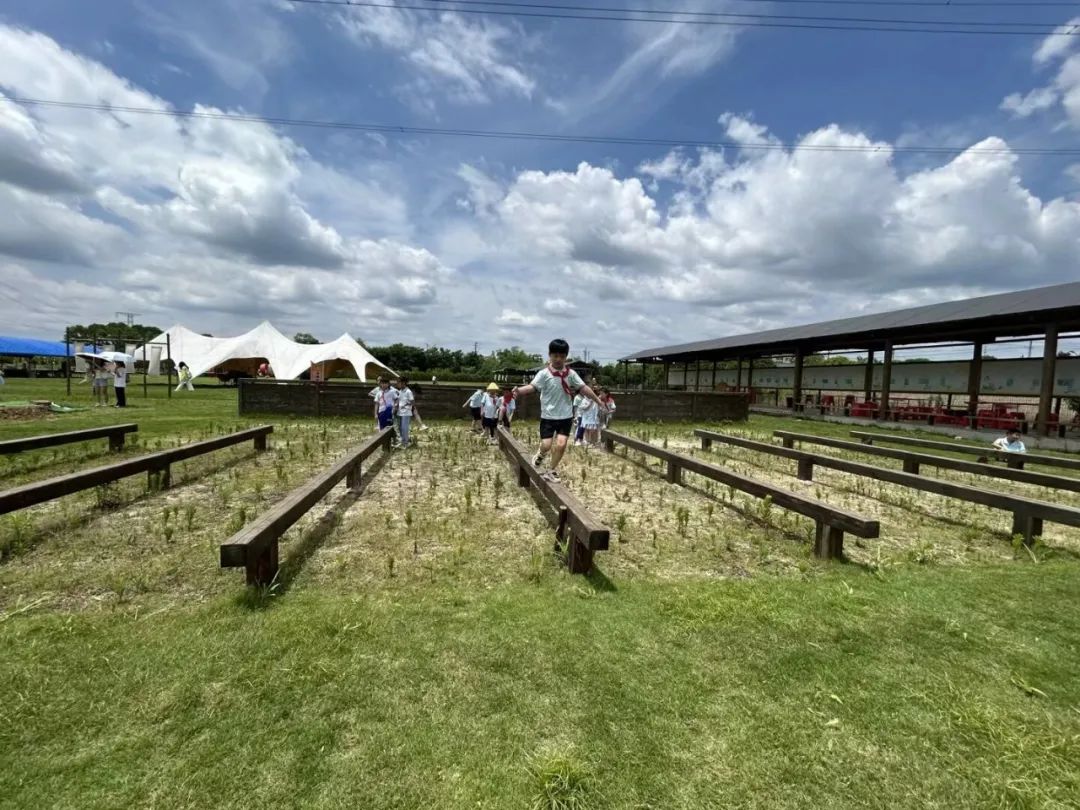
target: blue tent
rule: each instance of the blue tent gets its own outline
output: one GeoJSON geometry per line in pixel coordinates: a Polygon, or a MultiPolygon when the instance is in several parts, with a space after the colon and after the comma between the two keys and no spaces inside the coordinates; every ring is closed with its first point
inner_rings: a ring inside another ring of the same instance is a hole
{"type": "Polygon", "coordinates": [[[74,348],[69,352],[64,343],[60,342],[42,340],[9,336],[0,336],[0,356],[17,356],[30,357],[34,356],[53,357],[64,357],[73,352],[74,348]]]}

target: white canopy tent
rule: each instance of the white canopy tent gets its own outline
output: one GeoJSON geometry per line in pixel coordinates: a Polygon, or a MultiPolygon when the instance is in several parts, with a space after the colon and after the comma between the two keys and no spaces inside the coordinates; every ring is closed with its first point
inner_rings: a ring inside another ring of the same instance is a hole
{"type": "MultiPolygon", "coordinates": [[[[394,374],[347,333],[328,343],[311,345],[296,343],[281,333],[268,322],[264,321],[250,331],[237,337],[225,338],[206,337],[177,324],[153,339],[156,350],[168,344],[170,356],[174,363],[185,362],[194,377],[212,370],[243,370],[263,361],[269,364],[274,376],[279,379],[295,379],[308,370],[314,379],[326,379],[343,367],[351,367],[359,380],[365,382],[384,371],[394,374]]],[[[160,373],[161,350],[148,351],[142,347],[135,353],[136,359],[149,361],[151,374],[160,373]]]]}

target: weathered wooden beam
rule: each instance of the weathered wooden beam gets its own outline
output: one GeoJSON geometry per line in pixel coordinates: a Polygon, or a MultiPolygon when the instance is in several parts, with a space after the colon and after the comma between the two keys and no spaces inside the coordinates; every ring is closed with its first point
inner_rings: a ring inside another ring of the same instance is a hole
{"type": "Polygon", "coordinates": [[[331,467],[295,489],[284,498],[221,544],[219,554],[221,567],[245,567],[248,585],[262,585],[272,581],[278,570],[278,542],[281,536],[344,478],[351,489],[359,484],[361,463],[380,448],[389,452],[394,429],[387,427],[349,451],[331,467]]]}
{"type": "MultiPolygon", "coordinates": [[[[603,431],[604,436],[633,450],[664,460],[670,465],[673,461],[681,470],[694,473],[730,486],[759,498],[770,498],[775,505],[806,516],[842,532],[846,531],[862,538],[877,538],[881,532],[879,522],[807,497],[687,456],[663,449],[648,442],[611,431],[603,431]]],[[[694,431],[699,436],[705,434],[712,439],[722,435],[704,431],[694,431]]]]}
{"type": "Polygon", "coordinates": [[[265,436],[274,429],[268,425],[240,431],[235,433],[129,459],[102,466],[28,484],[0,492],[0,515],[144,472],[165,475],[158,483],[167,487],[169,464],[251,440],[257,441],[262,437],[265,447],[265,436]]]}
{"type": "Polygon", "coordinates": [[[1080,470],[1080,459],[1073,459],[1057,456],[1027,453],[1022,454],[999,451],[993,448],[946,442],[873,432],[852,431],[850,435],[866,444],[870,444],[875,441],[939,450],[983,457],[993,457],[1007,462],[1011,468],[1022,470],[1025,464],[1033,464],[1056,467],[1066,469],[1080,470]]]}
{"type": "MultiPolygon", "coordinates": [[[[1080,526],[1080,509],[931,478],[816,453],[785,448],[769,443],[709,432],[713,440],[749,449],[798,460],[806,458],[811,459],[814,465],[945,496],[1013,513],[1015,523],[1017,514],[1039,519],[1030,527],[1035,534],[1041,533],[1042,520],[1047,520],[1064,525],[1080,526]]],[[[699,434],[705,431],[694,431],[699,434]]]]}
{"type": "Polygon", "coordinates": [[[564,535],[570,535],[567,539],[567,563],[572,573],[586,573],[591,569],[594,551],[600,551],[609,549],[610,529],[600,522],[583,503],[562,484],[547,480],[531,462],[529,451],[504,427],[500,425],[497,435],[499,445],[513,467],[517,470],[519,485],[524,486],[533,485],[554,513],[564,535]]]}
{"type": "Polygon", "coordinates": [[[125,434],[137,432],[138,426],[133,422],[75,431],[63,432],[0,441],[0,455],[9,454],[104,438],[109,440],[110,449],[117,450],[123,449],[125,434]]]}

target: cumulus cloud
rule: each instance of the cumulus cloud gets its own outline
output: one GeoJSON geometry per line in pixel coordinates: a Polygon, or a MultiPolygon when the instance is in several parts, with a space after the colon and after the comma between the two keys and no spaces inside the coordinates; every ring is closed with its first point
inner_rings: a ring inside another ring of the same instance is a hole
{"type": "Polygon", "coordinates": [[[1080,130],[1080,48],[1077,44],[1077,37],[1069,34],[1075,34],[1080,28],[1080,17],[1076,17],[1055,29],[1055,35],[1047,36],[1034,52],[1033,61],[1041,69],[1057,63],[1057,73],[1048,85],[1036,88],[1025,94],[1017,92],[1006,97],[1000,107],[1018,117],[1025,117],[1060,104],[1071,126],[1080,130]]]}
{"type": "Polygon", "coordinates": [[[536,327],[544,325],[544,319],[536,315],[527,315],[512,309],[503,309],[500,315],[495,319],[495,323],[499,326],[504,327],[536,327]]]}
{"type": "Polygon", "coordinates": [[[563,298],[550,298],[543,302],[542,308],[545,313],[553,316],[562,318],[571,317],[575,314],[578,308],[576,304],[563,298]]]}
{"type": "MultiPolygon", "coordinates": [[[[404,218],[404,202],[369,178],[359,182],[315,160],[303,147],[264,124],[238,124],[210,119],[183,120],[118,112],[109,114],[25,105],[12,99],[23,96],[170,110],[168,103],[84,56],[68,51],[43,34],[0,25],[0,90],[0,187],[0,256],[37,263],[32,289],[50,275],[78,273],[81,283],[140,290],[145,302],[133,308],[145,314],[158,299],[181,309],[270,315],[298,310],[335,312],[334,320],[349,319],[360,305],[415,314],[436,303],[440,283],[451,273],[431,252],[382,235],[345,235],[315,214],[303,191],[331,188],[338,198],[349,199],[350,212],[388,210],[386,221],[404,218]]],[[[67,297],[68,306],[81,313],[86,298],[67,297]]],[[[25,265],[10,263],[5,272],[26,272],[25,265]]],[[[215,113],[217,108],[196,105],[196,113],[215,113]]]]}

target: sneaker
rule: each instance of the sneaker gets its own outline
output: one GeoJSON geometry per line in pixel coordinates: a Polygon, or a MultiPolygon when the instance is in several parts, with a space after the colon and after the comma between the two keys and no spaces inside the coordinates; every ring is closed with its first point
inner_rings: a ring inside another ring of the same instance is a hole
{"type": "Polygon", "coordinates": [[[534,457],[532,461],[534,467],[538,468],[542,466],[544,458],[543,454],[537,453],[534,457]]]}
{"type": "Polygon", "coordinates": [[[546,480],[552,483],[561,483],[561,478],[556,470],[550,470],[544,473],[542,477],[546,480]]]}

